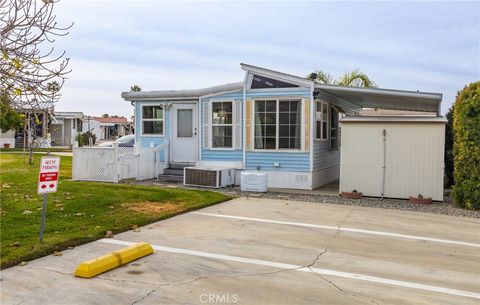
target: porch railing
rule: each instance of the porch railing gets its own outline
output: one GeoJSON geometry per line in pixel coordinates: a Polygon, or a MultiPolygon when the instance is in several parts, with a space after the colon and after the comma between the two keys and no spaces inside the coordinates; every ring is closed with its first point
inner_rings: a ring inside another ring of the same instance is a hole
{"type": "Polygon", "coordinates": [[[170,145],[168,140],[165,141],[165,142],[153,148],[154,157],[155,163],[155,177],[158,179],[159,174],[163,174],[163,170],[169,167],[169,147],[170,145]],[[161,152],[164,151],[164,159],[162,163],[161,159],[161,152]]]}

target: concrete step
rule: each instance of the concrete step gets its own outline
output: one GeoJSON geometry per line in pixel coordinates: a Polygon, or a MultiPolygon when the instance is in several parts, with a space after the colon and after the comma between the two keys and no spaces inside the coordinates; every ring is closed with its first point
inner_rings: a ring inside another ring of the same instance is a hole
{"type": "Polygon", "coordinates": [[[179,182],[183,182],[183,174],[182,176],[174,175],[168,175],[162,174],[164,175],[159,175],[157,180],[161,182],[173,182],[177,183],[179,182]]]}
{"type": "Polygon", "coordinates": [[[186,167],[196,166],[195,165],[195,163],[179,162],[170,162],[169,164],[169,168],[172,169],[182,169],[182,170],[186,167]]]}
{"type": "Polygon", "coordinates": [[[184,171],[183,169],[169,168],[165,168],[163,172],[164,175],[170,175],[179,176],[183,177],[184,171]]]}

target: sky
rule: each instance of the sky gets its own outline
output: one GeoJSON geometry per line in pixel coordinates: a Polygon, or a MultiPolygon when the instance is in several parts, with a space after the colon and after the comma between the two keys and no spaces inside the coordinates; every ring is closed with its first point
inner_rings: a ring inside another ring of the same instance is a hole
{"type": "Polygon", "coordinates": [[[55,105],[56,111],[80,111],[87,115],[100,115],[105,113],[130,117],[134,108],[120,97],[121,91],[128,91],[133,84],[138,84],[143,91],[169,89],[193,89],[243,80],[244,72],[239,66],[242,62],[301,76],[319,69],[338,76],[357,67],[383,88],[438,92],[443,94],[442,113],[446,113],[454,100],[457,91],[469,83],[480,79],[480,1],[466,2],[377,2],[174,2],[148,1],[89,1],[61,0],[56,6],[57,21],[62,25],[74,24],[68,36],[56,39],[55,47],[59,51],[66,50],[72,70],[62,90],[62,99],[55,105]]]}

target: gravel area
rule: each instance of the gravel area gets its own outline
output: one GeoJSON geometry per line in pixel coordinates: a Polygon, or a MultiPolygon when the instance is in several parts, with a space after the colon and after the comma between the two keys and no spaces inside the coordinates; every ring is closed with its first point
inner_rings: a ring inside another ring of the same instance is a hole
{"type": "MultiPolygon", "coordinates": [[[[452,201],[451,197],[445,197],[443,202],[436,202],[427,205],[411,204],[407,200],[397,199],[384,199],[369,197],[365,197],[361,199],[346,199],[339,196],[309,194],[307,190],[305,194],[276,192],[259,193],[245,192],[241,192],[239,187],[230,187],[232,188],[214,189],[207,188],[208,190],[219,192],[236,197],[250,197],[276,199],[290,200],[306,202],[319,203],[334,204],[352,206],[401,210],[419,212],[433,214],[437,214],[461,217],[480,218],[480,210],[467,210],[457,207],[452,201]]],[[[159,182],[155,180],[145,180],[141,181],[129,180],[122,183],[130,183],[157,186],[176,188],[197,189],[206,189],[206,188],[188,187],[184,186],[180,183],[163,182],[159,182]]]]}

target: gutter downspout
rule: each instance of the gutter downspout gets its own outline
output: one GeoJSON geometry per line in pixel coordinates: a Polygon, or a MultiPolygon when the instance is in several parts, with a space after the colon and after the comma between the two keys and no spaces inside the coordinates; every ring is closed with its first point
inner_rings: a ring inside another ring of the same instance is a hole
{"type": "Polygon", "coordinates": [[[310,127],[309,135],[310,133],[310,138],[308,139],[304,139],[304,141],[309,141],[309,149],[310,147],[309,156],[309,169],[311,177],[311,180],[310,189],[314,189],[313,169],[314,153],[314,124],[316,124],[314,118],[315,120],[315,107],[316,103],[314,100],[314,83],[313,81],[310,87],[310,116],[309,120],[310,124],[309,129],[310,127]]]}
{"type": "Polygon", "coordinates": [[[386,129],[383,129],[383,157],[382,176],[382,185],[381,198],[383,201],[385,188],[386,172],[386,129]]]}
{"type": "Polygon", "coordinates": [[[248,77],[249,72],[247,71],[245,74],[243,88],[243,93],[242,114],[243,126],[242,131],[242,152],[243,156],[242,157],[242,166],[245,171],[246,167],[246,109],[246,89],[247,91],[246,85],[248,77]]]}

